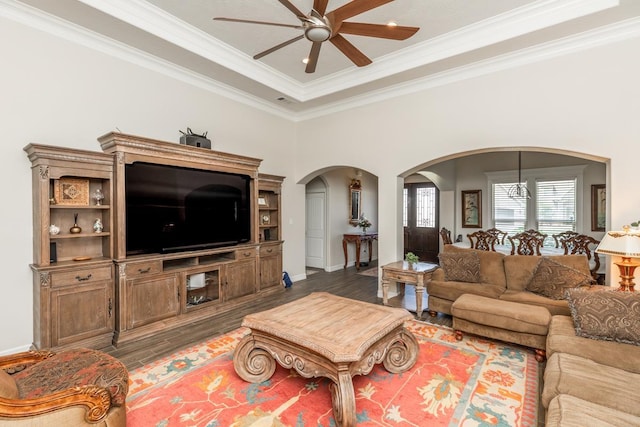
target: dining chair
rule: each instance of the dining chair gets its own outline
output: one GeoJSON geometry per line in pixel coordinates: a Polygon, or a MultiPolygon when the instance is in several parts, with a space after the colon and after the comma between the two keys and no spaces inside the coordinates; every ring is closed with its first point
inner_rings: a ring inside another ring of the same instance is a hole
{"type": "Polygon", "coordinates": [[[553,234],[552,236],[555,242],[555,247],[558,248],[563,248],[564,246],[563,242],[568,239],[572,237],[580,235],[579,234],[579,233],[572,231],[565,231],[557,234],[553,234]]]}
{"type": "Polygon", "coordinates": [[[505,232],[498,229],[494,227],[487,230],[486,231],[486,232],[495,236],[496,238],[496,244],[504,245],[505,244],[505,240],[508,235],[509,234],[505,232]]]}
{"type": "Polygon", "coordinates": [[[453,243],[451,237],[451,231],[447,229],[444,227],[441,228],[440,233],[444,245],[452,244],[453,243]]]}
{"type": "Polygon", "coordinates": [[[541,248],[547,235],[533,230],[528,230],[512,236],[508,236],[508,239],[512,247],[511,254],[526,255],[541,255],[541,248]]]}
{"type": "Polygon", "coordinates": [[[480,230],[473,233],[466,235],[469,239],[471,248],[481,250],[492,251],[496,251],[494,246],[497,240],[495,236],[482,230],[480,230]]]}
{"type": "Polygon", "coordinates": [[[568,238],[563,241],[564,255],[585,254],[587,257],[592,277],[596,280],[598,279],[598,271],[600,267],[600,262],[598,253],[595,252],[595,248],[599,245],[600,241],[588,235],[578,234],[568,238]]]}

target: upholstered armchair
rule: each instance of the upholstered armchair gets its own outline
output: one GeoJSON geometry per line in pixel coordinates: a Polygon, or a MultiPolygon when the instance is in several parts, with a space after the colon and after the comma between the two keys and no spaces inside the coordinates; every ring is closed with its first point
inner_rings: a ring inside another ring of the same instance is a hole
{"type": "Polygon", "coordinates": [[[79,426],[122,427],[126,426],[126,412],[125,401],[128,390],[128,373],[124,365],[116,359],[100,351],[87,349],[75,349],[57,353],[46,351],[31,351],[0,357],[0,419],[0,425],[23,426],[79,426]]]}

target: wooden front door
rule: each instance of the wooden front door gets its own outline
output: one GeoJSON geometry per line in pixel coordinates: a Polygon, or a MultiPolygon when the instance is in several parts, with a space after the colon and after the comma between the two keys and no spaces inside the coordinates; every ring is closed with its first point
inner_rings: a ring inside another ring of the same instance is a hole
{"type": "Polygon", "coordinates": [[[421,261],[437,263],[437,257],[439,250],[439,219],[438,215],[439,209],[439,192],[433,183],[413,183],[404,185],[404,209],[403,213],[404,231],[404,253],[412,252],[418,256],[421,261]]]}

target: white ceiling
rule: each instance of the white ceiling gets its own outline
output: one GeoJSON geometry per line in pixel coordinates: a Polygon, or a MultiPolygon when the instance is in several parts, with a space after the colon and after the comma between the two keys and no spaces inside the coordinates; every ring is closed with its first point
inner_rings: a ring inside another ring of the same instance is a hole
{"type": "MultiPolygon", "coordinates": [[[[384,24],[392,20],[400,25],[421,27],[414,36],[404,41],[345,35],[347,39],[372,60],[373,64],[358,68],[329,42],[323,43],[315,73],[307,75],[302,59],[309,54],[311,43],[304,38],[255,61],[252,56],[302,33],[299,29],[240,23],[214,21],[212,17],[225,17],[300,25],[296,16],[277,0],[22,0],[18,2],[0,1],[0,13],[11,4],[22,13],[34,17],[33,24],[45,21],[53,27],[66,27],[67,38],[73,32],[84,40],[109,41],[111,52],[122,50],[135,53],[139,61],[167,70],[211,89],[292,118],[308,116],[409,92],[420,88],[574,51],[640,34],[640,0],[396,0],[346,21],[384,24]]],[[[313,0],[289,0],[304,13],[312,9],[313,0]]],[[[350,0],[329,0],[327,12],[340,7],[350,0]]]]}

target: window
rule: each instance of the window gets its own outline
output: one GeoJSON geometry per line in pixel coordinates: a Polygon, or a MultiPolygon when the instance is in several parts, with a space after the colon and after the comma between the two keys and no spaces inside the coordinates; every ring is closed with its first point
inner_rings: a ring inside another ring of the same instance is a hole
{"type": "MultiPolygon", "coordinates": [[[[528,229],[535,229],[550,236],[563,231],[575,231],[581,228],[581,222],[578,215],[581,205],[578,196],[581,192],[582,173],[583,167],[579,166],[558,168],[533,169],[523,171],[523,184],[530,190],[532,195],[531,199],[511,199],[508,195],[509,189],[516,184],[513,174],[503,172],[487,173],[491,194],[490,198],[492,218],[495,227],[512,235],[528,229]]],[[[552,239],[548,238],[544,245],[553,245],[552,239]]]]}
{"type": "Polygon", "coordinates": [[[435,201],[436,191],[435,187],[418,187],[416,190],[415,207],[416,227],[435,227],[436,199],[435,201]]]}
{"type": "Polygon", "coordinates": [[[493,216],[495,227],[505,232],[509,235],[513,235],[525,230],[527,219],[527,199],[511,199],[508,195],[509,189],[517,182],[505,182],[503,183],[497,183],[493,184],[493,216]]]}
{"type": "Polygon", "coordinates": [[[408,225],[408,189],[405,187],[403,190],[403,227],[407,227],[408,225]]]}
{"type": "Polygon", "coordinates": [[[540,180],[536,182],[536,215],[537,229],[543,233],[550,235],[565,231],[576,231],[576,179],[568,179],[564,180],[540,180]]]}

